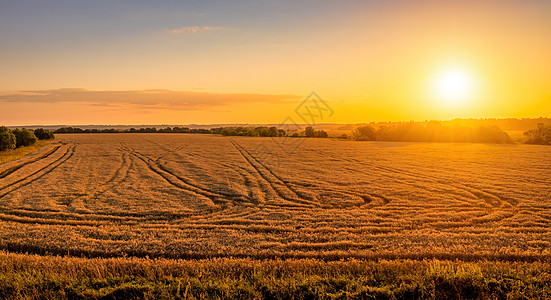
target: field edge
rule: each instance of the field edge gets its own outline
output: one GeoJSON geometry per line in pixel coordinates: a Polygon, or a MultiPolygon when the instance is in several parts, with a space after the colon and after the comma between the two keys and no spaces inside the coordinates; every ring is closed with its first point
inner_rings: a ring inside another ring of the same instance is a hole
{"type": "Polygon", "coordinates": [[[18,148],[12,150],[8,150],[0,151],[0,165],[20,159],[26,156],[37,152],[44,147],[52,143],[53,140],[38,140],[35,144],[18,148]]]}
{"type": "Polygon", "coordinates": [[[280,260],[262,260],[231,258],[219,258],[196,260],[136,258],[83,258],[56,256],[43,256],[32,254],[18,254],[0,251],[0,298],[6,299],[67,298],[125,298],[166,299],[223,298],[227,299],[242,298],[293,298],[297,299],[312,298],[336,299],[341,298],[427,299],[547,298],[551,296],[551,264],[547,262],[508,262],[484,261],[470,262],[443,260],[386,260],[370,261],[353,259],[327,262],[314,259],[280,260]]]}

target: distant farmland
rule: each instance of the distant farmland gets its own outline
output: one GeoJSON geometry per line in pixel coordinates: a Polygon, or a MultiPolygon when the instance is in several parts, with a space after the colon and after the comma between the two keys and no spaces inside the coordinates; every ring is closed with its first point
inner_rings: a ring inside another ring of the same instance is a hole
{"type": "Polygon", "coordinates": [[[58,136],[57,142],[22,160],[0,165],[0,248],[12,252],[72,255],[90,257],[115,257],[126,256],[176,258],[240,257],[257,258],[316,258],[327,260],[346,258],[409,258],[531,260],[548,259],[551,252],[551,147],[522,145],[355,142],[326,139],[301,139],[232,137],[180,134],[68,134],[58,136]]]}

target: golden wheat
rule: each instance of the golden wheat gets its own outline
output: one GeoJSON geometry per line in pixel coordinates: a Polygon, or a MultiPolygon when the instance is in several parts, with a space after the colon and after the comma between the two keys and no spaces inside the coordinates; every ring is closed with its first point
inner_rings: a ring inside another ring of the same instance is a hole
{"type": "Polygon", "coordinates": [[[543,146],[515,145],[357,142],[322,139],[256,138],[182,134],[69,134],[57,136],[61,144],[51,144],[36,154],[0,166],[0,248],[8,251],[63,254],[94,257],[141,256],[175,258],[229,257],[273,258],[377,258],[546,259],[551,253],[551,198],[551,148],[543,146]]]}

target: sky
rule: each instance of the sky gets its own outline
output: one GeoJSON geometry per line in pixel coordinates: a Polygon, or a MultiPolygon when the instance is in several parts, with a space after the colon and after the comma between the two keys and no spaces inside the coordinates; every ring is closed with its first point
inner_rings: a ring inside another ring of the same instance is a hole
{"type": "Polygon", "coordinates": [[[472,0],[456,1],[416,0],[268,1],[264,0],[210,1],[160,1],[0,0],[0,125],[169,124],[278,123],[292,117],[300,122],[296,111],[313,91],[331,112],[311,121],[327,123],[359,123],[375,121],[443,120],[455,118],[551,117],[551,0],[472,0]]]}

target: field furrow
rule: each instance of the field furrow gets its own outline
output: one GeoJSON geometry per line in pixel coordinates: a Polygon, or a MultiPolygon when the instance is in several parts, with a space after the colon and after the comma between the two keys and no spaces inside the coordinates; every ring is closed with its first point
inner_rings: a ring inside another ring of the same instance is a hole
{"type": "Polygon", "coordinates": [[[551,170],[549,147],[470,144],[446,144],[338,141],[329,139],[288,140],[275,138],[227,137],[193,134],[68,134],[57,137],[62,143],[0,168],[0,249],[20,252],[70,254],[94,257],[137,256],[181,258],[236,257],[269,258],[319,258],[323,259],[360,258],[471,258],[475,255],[491,259],[544,259],[551,256],[551,185],[548,180],[551,170]]]}

